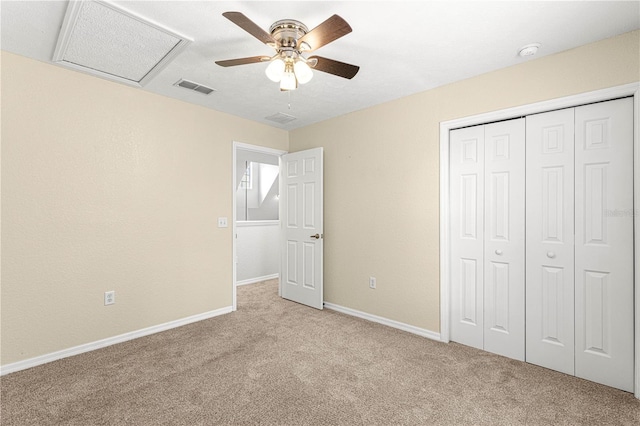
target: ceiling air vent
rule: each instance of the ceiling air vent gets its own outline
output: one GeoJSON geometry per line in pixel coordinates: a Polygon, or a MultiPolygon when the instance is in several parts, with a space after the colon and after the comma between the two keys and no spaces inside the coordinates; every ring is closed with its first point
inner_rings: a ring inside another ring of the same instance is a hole
{"type": "Polygon", "coordinates": [[[266,119],[281,124],[285,124],[290,122],[296,120],[296,117],[280,112],[277,113],[267,117],[264,118],[266,119]]]}
{"type": "Polygon", "coordinates": [[[191,41],[184,37],[166,28],[104,1],[70,1],[64,18],[53,57],[54,62],[63,66],[129,85],[140,87],[144,85],[156,75],[174,59],[191,41]]]}
{"type": "Polygon", "coordinates": [[[210,88],[206,86],[187,80],[182,79],[173,85],[188,89],[207,95],[215,91],[215,89],[210,88]]]}

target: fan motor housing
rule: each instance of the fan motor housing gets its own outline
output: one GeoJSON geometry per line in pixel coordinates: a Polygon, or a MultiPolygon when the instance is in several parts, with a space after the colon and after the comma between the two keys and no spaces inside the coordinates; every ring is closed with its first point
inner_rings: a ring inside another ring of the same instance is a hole
{"type": "Polygon", "coordinates": [[[295,48],[298,40],[308,32],[308,28],[302,23],[296,20],[288,19],[280,20],[271,25],[270,32],[273,38],[278,42],[278,46],[282,48],[290,47],[295,48]]]}

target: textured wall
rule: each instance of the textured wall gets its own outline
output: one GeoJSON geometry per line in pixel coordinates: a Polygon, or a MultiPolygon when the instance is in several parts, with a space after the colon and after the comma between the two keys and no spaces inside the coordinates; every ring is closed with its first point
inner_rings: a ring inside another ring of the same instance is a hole
{"type": "Polygon", "coordinates": [[[435,331],[439,330],[439,164],[438,122],[632,82],[640,80],[639,51],[640,32],[636,31],[549,57],[531,61],[290,132],[284,131],[2,52],[2,216],[1,361],[2,365],[142,328],[231,305],[231,228],[216,228],[216,216],[232,216],[232,140],[280,149],[295,151],[318,146],[325,147],[325,300],[435,331]],[[116,290],[116,305],[103,307],[103,291],[116,290]],[[367,288],[370,274],[378,278],[377,290],[367,288]]]}
{"type": "Polygon", "coordinates": [[[280,273],[280,242],[281,230],[278,222],[273,223],[257,222],[245,222],[243,223],[238,223],[236,230],[237,235],[236,246],[237,262],[236,281],[243,281],[276,274],[280,273]]]}
{"type": "Polygon", "coordinates": [[[439,122],[624,84],[640,80],[639,51],[640,32],[634,31],[617,37],[466,80],[323,122],[290,132],[290,152],[321,146],[325,148],[325,255],[324,284],[326,301],[435,331],[439,331],[439,122]],[[368,289],[368,276],[377,277],[377,290],[368,289]]]}
{"type": "Polygon", "coordinates": [[[2,57],[2,284],[1,332],[3,365],[120,334],[232,305],[232,228],[217,228],[217,216],[232,218],[232,141],[288,150],[288,133],[274,128],[3,52],[2,57]],[[116,290],[116,305],[103,307],[103,292],[116,290]]]}

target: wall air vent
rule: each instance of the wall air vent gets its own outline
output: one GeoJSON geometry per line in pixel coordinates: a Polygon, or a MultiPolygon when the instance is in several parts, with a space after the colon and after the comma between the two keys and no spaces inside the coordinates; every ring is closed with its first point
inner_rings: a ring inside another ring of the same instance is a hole
{"type": "Polygon", "coordinates": [[[290,122],[296,120],[296,117],[280,112],[277,113],[267,117],[265,117],[265,119],[281,124],[285,124],[290,122]]]}
{"type": "Polygon", "coordinates": [[[207,95],[215,91],[215,89],[210,88],[201,84],[186,80],[182,79],[177,82],[173,85],[188,89],[207,95]]]}
{"type": "Polygon", "coordinates": [[[174,59],[191,41],[185,37],[107,2],[97,0],[69,1],[52,61],[63,66],[129,85],[140,87],[144,85],[156,75],[174,59]]]}

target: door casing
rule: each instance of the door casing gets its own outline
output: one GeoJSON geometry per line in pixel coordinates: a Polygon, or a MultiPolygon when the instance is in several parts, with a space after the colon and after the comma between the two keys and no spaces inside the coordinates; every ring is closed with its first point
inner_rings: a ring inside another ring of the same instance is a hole
{"type": "Polygon", "coordinates": [[[443,122],[440,123],[440,339],[444,342],[449,342],[450,330],[450,282],[451,272],[449,264],[450,260],[449,187],[449,132],[453,129],[520,117],[537,113],[630,96],[634,97],[634,138],[633,142],[634,156],[634,282],[634,320],[635,352],[634,369],[635,373],[634,396],[640,400],[640,256],[640,214],[635,212],[640,212],[640,143],[639,138],[640,82],[633,83],[561,98],[495,111],[443,122]]]}

